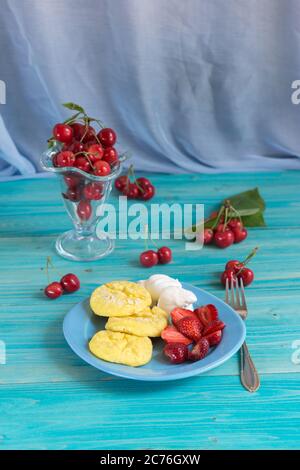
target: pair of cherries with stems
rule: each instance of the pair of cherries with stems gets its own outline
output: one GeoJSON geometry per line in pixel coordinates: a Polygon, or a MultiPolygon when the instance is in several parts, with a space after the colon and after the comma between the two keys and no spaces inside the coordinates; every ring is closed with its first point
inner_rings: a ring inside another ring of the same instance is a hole
{"type": "Polygon", "coordinates": [[[47,256],[46,270],[48,282],[48,285],[45,287],[44,292],[47,297],[51,299],[55,299],[59,297],[64,293],[72,293],[76,291],[80,288],[80,282],[78,278],[75,274],[71,273],[66,274],[61,277],[60,281],[55,281],[50,283],[49,272],[49,267],[55,270],[51,258],[47,256]]]}
{"type": "Polygon", "coordinates": [[[221,275],[221,282],[225,287],[228,280],[229,287],[231,284],[235,285],[241,280],[243,281],[243,285],[246,286],[252,283],[254,279],[254,273],[251,269],[246,266],[249,262],[256,254],[258,250],[258,247],[256,247],[247,256],[244,261],[235,260],[231,260],[226,263],[225,269],[221,275]]]}
{"type": "Polygon", "coordinates": [[[141,265],[149,268],[154,266],[158,264],[166,264],[172,262],[172,251],[169,247],[165,246],[158,248],[156,244],[150,236],[150,239],[156,248],[156,251],[148,248],[148,243],[149,237],[148,226],[145,226],[145,246],[146,250],[140,254],[139,260],[141,265]]]}
{"type": "Polygon", "coordinates": [[[155,188],[149,179],[145,177],[135,178],[134,168],[131,164],[128,170],[127,175],[122,175],[118,177],[115,181],[115,188],[119,191],[125,196],[129,199],[138,199],[146,201],[152,198],[155,194],[155,188]],[[134,181],[132,183],[131,177],[134,181]]]}

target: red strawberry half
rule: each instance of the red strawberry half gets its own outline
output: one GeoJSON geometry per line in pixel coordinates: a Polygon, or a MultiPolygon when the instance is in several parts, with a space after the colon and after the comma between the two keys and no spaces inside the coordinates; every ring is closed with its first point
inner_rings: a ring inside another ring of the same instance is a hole
{"type": "Polygon", "coordinates": [[[187,345],[191,344],[192,340],[191,339],[186,337],[182,334],[173,326],[169,325],[162,331],[161,336],[161,337],[165,342],[170,343],[181,343],[187,345]]]}
{"type": "Polygon", "coordinates": [[[206,336],[219,330],[223,330],[226,325],[223,322],[219,320],[215,320],[204,328],[203,332],[203,336],[206,336]]]}
{"type": "Polygon", "coordinates": [[[193,311],[186,309],[177,307],[172,310],[171,314],[170,314],[174,325],[175,325],[183,318],[188,317],[192,317],[197,319],[197,317],[193,311]]]}
{"type": "Polygon", "coordinates": [[[176,364],[184,362],[188,359],[188,353],[189,353],[187,345],[182,343],[168,343],[164,348],[164,354],[168,357],[171,362],[176,364]]]}
{"type": "Polygon", "coordinates": [[[192,361],[197,361],[202,359],[208,354],[209,348],[209,343],[207,339],[205,338],[201,338],[190,352],[188,358],[192,361]]]}
{"type": "Polygon", "coordinates": [[[203,325],[204,326],[206,326],[214,321],[218,319],[218,312],[216,307],[212,304],[209,304],[204,306],[196,308],[194,312],[203,325]]]}
{"type": "Polygon", "coordinates": [[[198,319],[191,317],[185,317],[178,321],[176,326],[180,332],[180,333],[196,342],[201,338],[202,334],[203,327],[201,323],[198,319]]]}
{"type": "Polygon", "coordinates": [[[222,338],[222,330],[218,330],[205,336],[205,339],[207,339],[211,347],[216,345],[220,343],[222,338]]]}

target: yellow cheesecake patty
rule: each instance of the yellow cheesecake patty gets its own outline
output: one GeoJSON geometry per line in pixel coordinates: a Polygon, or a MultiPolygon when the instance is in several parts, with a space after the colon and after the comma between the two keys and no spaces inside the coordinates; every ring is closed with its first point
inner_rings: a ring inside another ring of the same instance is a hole
{"type": "Polygon", "coordinates": [[[141,337],[124,333],[102,330],[95,334],[89,343],[89,349],[95,356],[106,361],[122,364],[135,367],[144,365],[150,361],[152,356],[152,341],[147,337],[141,337]]]}

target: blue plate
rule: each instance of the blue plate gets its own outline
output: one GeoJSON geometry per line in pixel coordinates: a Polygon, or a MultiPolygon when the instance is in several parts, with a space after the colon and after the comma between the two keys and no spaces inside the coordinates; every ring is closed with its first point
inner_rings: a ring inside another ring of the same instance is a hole
{"type": "Polygon", "coordinates": [[[139,367],[133,367],[107,362],[97,358],[89,351],[88,343],[92,336],[98,331],[104,328],[107,319],[94,315],[89,306],[89,298],[83,301],[72,308],[66,316],[63,323],[63,330],[65,338],[72,349],[79,357],[89,364],[100,370],[113,375],[131,379],[147,381],[163,381],[180,379],[203,373],[220,365],[226,361],[234,354],[238,351],[244,341],[246,332],[244,323],[231,307],[213,295],[203,290],[183,282],[183,287],[192,291],[197,297],[197,305],[214,304],[218,309],[220,319],[227,325],[223,332],[223,339],[219,345],[211,349],[209,353],[203,360],[196,362],[188,362],[176,365],[170,363],[164,356],[162,351],[163,347],[163,341],[159,338],[153,339],[153,353],[152,360],[146,365],[139,367]]]}

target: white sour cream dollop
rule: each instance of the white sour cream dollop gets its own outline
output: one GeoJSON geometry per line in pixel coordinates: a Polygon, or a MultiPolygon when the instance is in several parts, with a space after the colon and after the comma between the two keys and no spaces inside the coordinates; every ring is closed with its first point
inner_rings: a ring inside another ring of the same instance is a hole
{"type": "Polygon", "coordinates": [[[170,314],[172,310],[176,307],[186,308],[191,310],[193,309],[193,305],[197,300],[196,296],[190,291],[177,286],[171,286],[163,290],[159,298],[157,306],[165,311],[170,314]]]}
{"type": "Polygon", "coordinates": [[[155,305],[157,303],[163,291],[167,288],[172,287],[176,287],[181,288],[181,284],[178,280],[162,274],[155,274],[151,276],[146,280],[139,281],[139,283],[143,285],[151,295],[152,301],[155,305]]]}

